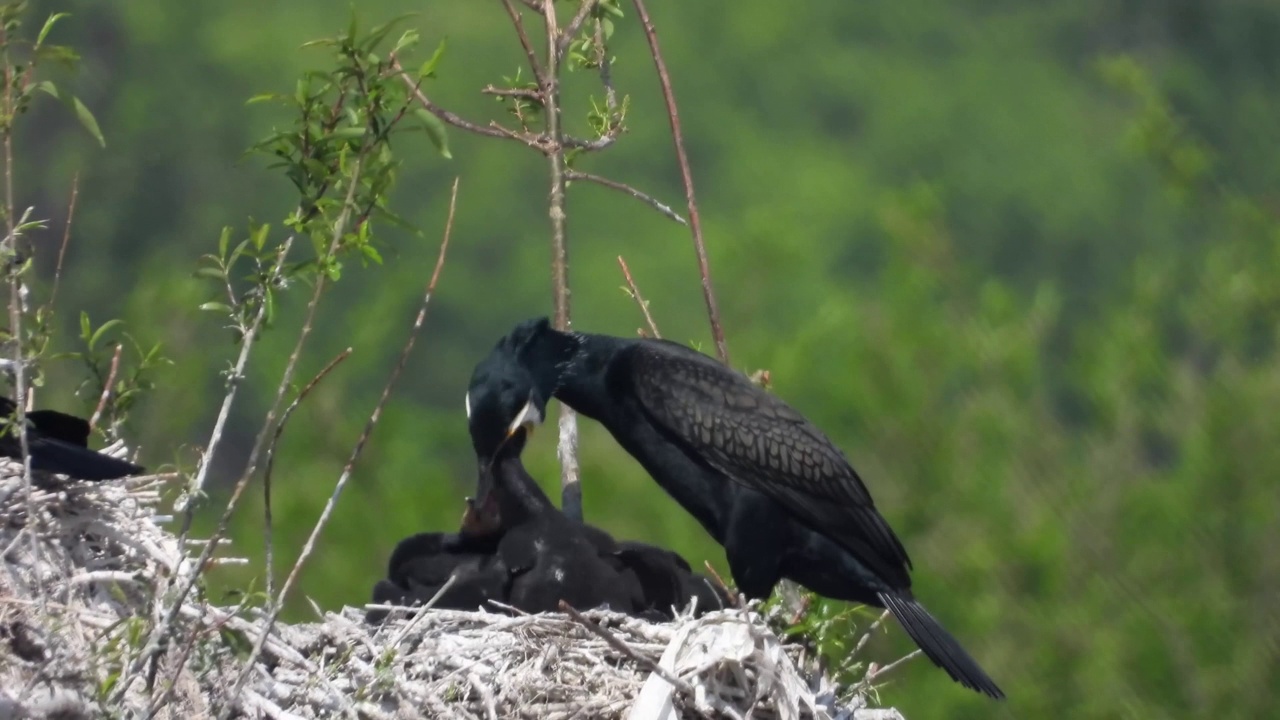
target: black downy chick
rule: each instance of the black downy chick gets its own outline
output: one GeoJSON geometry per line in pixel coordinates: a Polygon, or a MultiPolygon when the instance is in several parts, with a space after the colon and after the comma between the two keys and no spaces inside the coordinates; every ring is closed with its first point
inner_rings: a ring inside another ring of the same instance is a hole
{"type": "Polygon", "coordinates": [[[560,512],[524,469],[520,457],[531,429],[541,422],[546,405],[539,397],[515,389],[533,387],[520,368],[492,355],[476,366],[466,400],[469,425],[479,469],[474,510],[501,531],[497,554],[511,576],[507,603],[528,613],[558,611],[561,599],[577,610],[602,607],[629,614],[637,614],[645,602],[636,577],[619,571],[589,538],[583,527],[560,512]]]}
{"type": "MultiPolygon", "coordinates": [[[[499,536],[495,534],[468,534],[468,524],[471,513],[464,517],[462,533],[420,533],[404,539],[394,549],[388,562],[387,577],[376,582],[372,595],[372,603],[411,606],[425,604],[440,593],[432,608],[472,611],[487,606],[490,599],[506,602],[509,573],[497,554],[499,536]]],[[[371,610],[366,613],[366,622],[380,623],[389,612],[382,610],[371,610]]]]}
{"type": "MultiPolygon", "coordinates": [[[[87,420],[53,410],[35,410],[26,413],[26,436],[32,470],[63,474],[79,480],[100,481],[142,474],[146,470],[141,466],[88,449],[90,427],[87,420]]],[[[20,438],[15,431],[17,407],[14,401],[0,396],[0,455],[20,461],[22,456],[20,438]]]]}

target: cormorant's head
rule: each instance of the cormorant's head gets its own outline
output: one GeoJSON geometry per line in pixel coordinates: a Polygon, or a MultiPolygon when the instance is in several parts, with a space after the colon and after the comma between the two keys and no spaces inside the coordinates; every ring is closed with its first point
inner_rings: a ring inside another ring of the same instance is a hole
{"type": "Polygon", "coordinates": [[[494,470],[495,462],[503,458],[518,457],[534,428],[542,422],[546,414],[546,399],[538,390],[531,374],[508,352],[498,346],[475,367],[465,401],[470,432],[479,467],[476,502],[481,508],[489,506],[489,495],[496,481],[494,470]]]}
{"type": "Polygon", "coordinates": [[[538,391],[545,398],[550,398],[556,391],[564,365],[577,346],[577,338],[574,334],[559,331],[553,328],[548,318],[544,316],[525,320],[519,323],[505,336],[498,341],[495,350],[516,359],[531,375],[538,391]]]}

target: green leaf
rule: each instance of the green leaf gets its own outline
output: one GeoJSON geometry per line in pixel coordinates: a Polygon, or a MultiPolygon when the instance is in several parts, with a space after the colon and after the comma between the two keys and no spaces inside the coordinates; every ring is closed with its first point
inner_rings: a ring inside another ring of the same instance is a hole
{"type": "Polygon", "coordinates": [[[44,25],[38,34],[35,44],[36,49],[40,47],[56,23],[61,19],[70,16],[70,13],[62,12],[51,15],[46,21],[44,25]]]}
{"type": "Polygon", "coordinates": [[[211,301],[204,303],[199,306],[199,309],[203,311],[210,311],[221,312],[229,314],[232,312],[232,308],[224,303],[211,301]]]}
{"type": "Polygon", "coordinates": [[[387,35],[396,25],[408,19],[417,15],[417,13],[409,13],[392,19],[386,23],[373,29],[370,33],[360,44],[360,49],[367,53],[373,50],[387,35]]]}
{"type": "Polygon", "coordinates": [[[447,47],[447,37],[441,40],[431,57],[423,63],[418,73],[418,79],[422,80],[428,77],[435,77],[434,73],[436,68],[441,60],[447,47]]]}
{"type": "Polygon", "coordinates": [[[91,328],[90,319],[86,312],[82,311],[80,315],[80,332],[81,338],[87,342],[91,334],[91,328]]]}
{"type": "Polygon", "coordinates": [[[118,319],[113,319],[106,322],[93,333],[88,342],[88,347],[90,351],[94,350],[98,342],[103,336],[107,330],[118,325],[122,324],[122,320],[118,319]]]}
{"type": "Polygon", "coordinates": [[[88,109],[76,96],[63,92],[50,81],[41,81],[33,85],[33,89],[41,91],[62,102],[72,109],[81,123],[92,136],[99,142],[100,146],[105,147],[105,140],[95,118],[88,109]]]}
{"type": "Polygon", "coordinates": [[[325,139],[328,140],[340,140],[357,139],[365,136],[366,132],[366,128],[360,127],[352,127],[351,126],[334,129],[325,139]]]}
{"type": "Polygon", "coordinates": [[[398,55],[401,51],[414,46],[418,43],[420,36],[417,30],[413,29],[404,31],[394,47],[391,53],[398,55]]]}
{"type": "Polygon", "coordinates": [[[225,279],[225,274],[220,268],[210,267],[197,268],[193,276],[196,277],[212,279],[221,281],[225,279]]]}
{"type": "Polygon", "coordinates": [[[419,107],[414,110],[414,114],[423,124],[423,129],[444,158],[453,159],[448,144],[446,130],[443,122],[437,117],[424,108],[419,107]]]}

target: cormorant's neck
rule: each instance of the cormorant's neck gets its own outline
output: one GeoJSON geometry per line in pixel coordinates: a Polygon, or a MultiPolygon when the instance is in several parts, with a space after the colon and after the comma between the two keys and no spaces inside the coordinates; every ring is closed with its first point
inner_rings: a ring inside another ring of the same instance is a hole
{"type": "Polygon", "coordinates": [[[568,353],[559,367],[559,374],[554,396],[583,414],[599,420],[611,405],[606,384],[609,364],[620,351],[633,344],[635,340],[595,334],[576,333],[571,336],[575,340],[572,352],[568,353]]]}
{"type": "Polygon", "coordinates": [[[531,516],[555,508],[551,501],[525,469],[519,455],[500,455],[494,462],[493,470],[498,494],[499,511],[504,525],[510,525],[527,519],[531,516]]]}

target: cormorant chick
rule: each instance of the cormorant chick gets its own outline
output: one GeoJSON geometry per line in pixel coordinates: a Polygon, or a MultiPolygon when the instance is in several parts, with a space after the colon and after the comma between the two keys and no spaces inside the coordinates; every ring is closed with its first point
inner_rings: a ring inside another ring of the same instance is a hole
{"type": "MultiPolygon", "coordinates": [[[[37,410],[26,413],[26,436],[32,470],[63,474],[76,479],[95,481],[112,479],[141,474],[145,471],[141,466],[87,449],[90,430],[88,421],[78,417],[51,410],[37,410]]],[[[0,396],[0,455],[22,461],[20,438],[15,431],[17,407],[13,400],[0,396]]]]}
{"type": "MultiPolygon", "coordinates": [[[[509,572],[496,553],[500,536],[492,533],[469,532],[474,514],[469,511],[463,520],[463,533],[421,533],[402,540],[393,551],[388,563],[387,578],[376,582],[372,595],[372,603],[412,606],[427,603],[448,585],[432,607],[471,611],[488,606],[489,599],[506,602],[509,572]]],[[[369,610],[366,614],[366,622],[381,623],[388,613],[384,610],[369,610]]]]}
{"type": "Polygon", "coordinates": [[[519,362],[533,377],[536,394],[557,399],[600,424],[724,547],[735,582],[748,598],[767,597],[781,578],[791,579],[824,596],[888,608],[927,656],[963,686],[999,699],[1005,694],[912,594],[908,555],[842,452],[821,431],[779,398],[753,385],[746,376],[701,353],[670,341],[554,331],[545,317],[521,322],[493,349],[519,362]]]}

